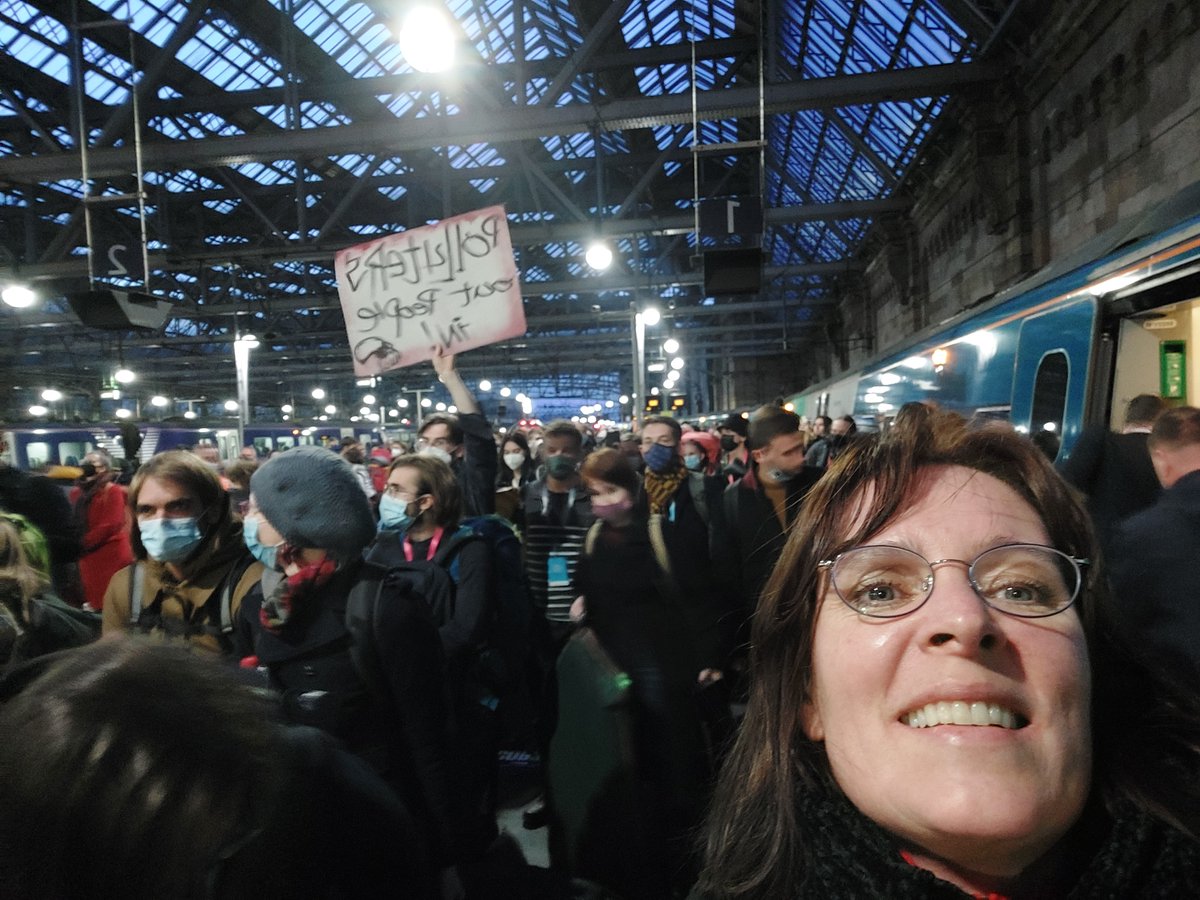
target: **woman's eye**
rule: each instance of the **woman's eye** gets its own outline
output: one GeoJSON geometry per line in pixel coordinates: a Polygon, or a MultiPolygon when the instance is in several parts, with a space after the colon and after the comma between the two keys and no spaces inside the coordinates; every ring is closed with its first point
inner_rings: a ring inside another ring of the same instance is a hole
{"type": "Polygon", "coordinates": [[[873,606],[884,606],[894,603],[901,597],[894,585],[883,583],[861,585],[856,594],[856,598],[866,605],[873,606]]]}
{"type": "Polygon", "coordinates": [[[1024,584],[1010,584],[1003,587],[1000,593],[1003,600],[1010,603],[1025,605],[1032,605],[1044,602],[1046,593],[1036,586],[1024,584]]]}

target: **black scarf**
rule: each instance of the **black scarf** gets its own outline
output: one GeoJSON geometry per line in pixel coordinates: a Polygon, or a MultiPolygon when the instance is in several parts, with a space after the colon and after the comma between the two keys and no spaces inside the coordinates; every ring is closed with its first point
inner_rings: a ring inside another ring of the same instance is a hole
{"type": "MultiPolygon", "coordinates": [[[[1153,898],[1200,897],[1200,845],[1146,814],[1127,806],[1111,817],[1095,804],[1089,806],[1071,838],[1065,884],[1039,886],[1033,894],[1014,895],[1013,900],[1058,897],[1086,900],[1093,898],[1153,898]]],[[[799,896],[817,898],[939,898],[959,900],[968,895],[929,872],[905,862],[895,838],[857,811],[844,797],[804,795],[798,801],[798,816],[811,830],[806,835],[813,864],[799,896]]]]}

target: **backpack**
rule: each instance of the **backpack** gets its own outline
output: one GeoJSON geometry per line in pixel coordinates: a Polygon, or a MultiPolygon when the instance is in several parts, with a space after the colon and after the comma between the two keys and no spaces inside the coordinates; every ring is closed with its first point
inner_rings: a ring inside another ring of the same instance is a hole
{"type": "Polygon", "coordinates": [[[51,563],[48,542],[43,532],[24,515],[0,510],[0,518],[6,521],[16,529],[26,561],[34,569],[47,578],[51,578],[51,563]]]}
{"type": "Polygon", "coordinates": [[[434,560],[444,564],[449,559],[448,571],[456,585],[458,581],[458,566],[457,551],[464,543],[463,535],[485,542],[490,549],[493,593],[487,640],[481,651],[475,675],[486,685],[499,693],[509,690],[521,679],[531,647],[531,603],[525,577],[522,545],[512,522],[497,515],[484,515],[463,520],[456,538],[440,549],[434,560]]]}
{"type": "Polygon", "coordinates": [[[188,640],[201,634],[207,634],[216,638],[223,653],[232,653],[234,625],[231,611],[233,594],[245,573],[255,561],[247,552],[234,564],[223,581],[210,595],[196,619],[189,621],[161,615],[161,598],[157,597],[148,606],[144,605],[143,586],[144,561],[135,561],[130,578],[129,606],[131,627],[144,634],[159,629],[169,636],[188,640]]]}

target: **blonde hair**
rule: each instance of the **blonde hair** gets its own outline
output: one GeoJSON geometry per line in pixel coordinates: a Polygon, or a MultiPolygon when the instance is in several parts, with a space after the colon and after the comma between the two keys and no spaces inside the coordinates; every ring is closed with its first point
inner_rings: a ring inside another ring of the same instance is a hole
{"type": "Polygon", "coordinates": [[[14,618],[18,627],[29,624],[28,612],[29,600],[48,588],[48,582],[44,575],[30,564],[23,547],[20,533],[15,525],[0,517],[0,593],[3,597],[4,605],[14,618]]]}

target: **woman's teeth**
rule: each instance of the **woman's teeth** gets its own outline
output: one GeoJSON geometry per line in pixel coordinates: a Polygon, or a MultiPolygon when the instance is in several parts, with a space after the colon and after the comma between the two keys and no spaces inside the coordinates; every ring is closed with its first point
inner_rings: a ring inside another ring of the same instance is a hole
{"type": "Polygon", "coordinates": [[[914,728],[924,728],[939,725],[996,726],[1008,729],[1017,729],[1023,724],[1017,714],[994,703],[958,701],[942,701],[935,703],[931,703],[907,713],[900,719],[903,723],[914,728]]]}

